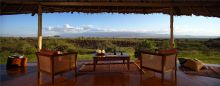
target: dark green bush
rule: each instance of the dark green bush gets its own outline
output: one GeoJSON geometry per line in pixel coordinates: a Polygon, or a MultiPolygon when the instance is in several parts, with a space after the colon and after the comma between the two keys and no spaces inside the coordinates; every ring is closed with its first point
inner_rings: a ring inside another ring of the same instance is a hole
{"type": "Polygon", "coordinates": [[[36,52],[37,51],[35,47],[32,46],[28,43],[24,43],[22,44],[21,44],[19,48],[18,48],[20,52],[20,53],[27,54],[32,54],[36,52]]]}
{"type": "Polygon", "coordinates": [[[140,54],[141,50],[145,50],[153,52],[153,50],[154,52],[156,48],[157,50],[156,43],[153,41],[149,40],[145,40],[139,43],[138,44],[135,48],[135,52],[134,53],[136,58],[140,57],[140,54]]]}
{"type": "Polygon", "coordinates": [[[0,64],[6,64],[8,56],[10,55],[10,52],[8,51],[2,51],[4,52],[0,52],[0,64]]]}
{"type": "Polygon", "coordinates": [[[57,50],[65,52],[69,52],[67,51],[71,52],[70,51],[75,49],[75,45],[73,44],[71,44],[65,41],[66,40],[58,39],[46,39],[48,40],[44,40],[43,47],[44,48],[51,50],[57,50]]]}
{"type": "Polygon", "coordinates": [[[158,44],[159,49],[164,49],[162,50],[166,49],[169,49],[170,47],[170,45],[169,40],[163,40],[162,43],[158,44]]]}

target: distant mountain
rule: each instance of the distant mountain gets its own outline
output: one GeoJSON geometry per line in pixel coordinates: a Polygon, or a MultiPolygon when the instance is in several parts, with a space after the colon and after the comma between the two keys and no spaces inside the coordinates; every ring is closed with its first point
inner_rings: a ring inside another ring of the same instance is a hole
{"type": "MultiPolygon", "coordinates": [[[[59,35],[62,37],[68,37],[66,38],[72,37],[70,38],[74,37],[72,38],[79,37],[100,37],[111,38],[115,37],[113,38],[168,38],[171,36],[168,34],[156,34],[152,33],[136,32],[83,32],[85,33],[80,33],[64,34],[59,35]]],[[[173,37],[178,38],[218,38],[218,36],[199,36],[183,35],[176,35],[173,37]]]]}

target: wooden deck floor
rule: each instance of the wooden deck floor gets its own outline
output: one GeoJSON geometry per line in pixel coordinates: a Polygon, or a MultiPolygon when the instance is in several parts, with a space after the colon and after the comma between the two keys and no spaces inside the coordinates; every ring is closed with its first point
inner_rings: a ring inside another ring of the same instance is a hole
{"type": "MultiPolygon", "coordinates": [[[[149,71],[147,69],[145,74],[140,72],[138,68],[135,64],[131,64],[131,66],[130,70],[128,70],[126,65],[120,64],[104,64],[100,65],[97,65],[97,68],[95,72],[92,71],[92,65],[85,65],[81,67],[78,71],[79,71],[78,77],[74,77],[74,72],[68,72],[63,74],[63,76],[59,76],[59,75],[55,77],[55,86],[220,86],[220,79],[213,78],[207,77],[202,76],[188,75],[178,70],[177,75],[177,80],[175,81],[172,77],[172,73],[166,73],[165,77],[165,81],[162,83],[161,81],[160,74],[149,71]]],[[[0,86],[37,86],[37,80],[36,63],[31,63],[24,72],[24,70],[6,70],[4,65],[1,65],[1,81],[0,86]]],[[[43,81],[44,83],[40,86],[52,86],[51,83],[50,77],[46,75],[42,75],[44,76],[43,81]]]]}

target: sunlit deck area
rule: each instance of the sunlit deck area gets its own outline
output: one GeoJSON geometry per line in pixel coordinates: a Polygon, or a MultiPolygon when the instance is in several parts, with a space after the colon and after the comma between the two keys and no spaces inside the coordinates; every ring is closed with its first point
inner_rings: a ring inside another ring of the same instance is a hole
{"type": "MultiPolygon", "coordinates": [[[[96,66],[96,70],[94,73],[93,68],[92,61],[78,61],[78,76],[74,78],[74,72],[67,72],[62,75],[59,75],[55,76],[55,86],[219,86],[220,84],[220,79],[219,79],[208,77],[193,75],[189,75],[184,73],[180,70],[178,68],[177,73],[177,80],[175,81],[174,77],[173,77],[171,72],[166,73],[164,82],[162,84],[161,78],[159,73],[156,73],[145,69],[145,73],[141,72],[136,64],[131,62],[130,66],[130,70],[128,70],[126,65],[124,64],[100,64],[96,66]]],[[[37,86],[37,63],[29,63],[27,68],[25,69],[14,69],[6,70],[6,66],[5,65],[1,65],[1,81],[0,85],[3,86],[37,86]]],[[[39,86],[52,86],[50,77],[47,75],[43,75],[43,83],[39,86]]]]}

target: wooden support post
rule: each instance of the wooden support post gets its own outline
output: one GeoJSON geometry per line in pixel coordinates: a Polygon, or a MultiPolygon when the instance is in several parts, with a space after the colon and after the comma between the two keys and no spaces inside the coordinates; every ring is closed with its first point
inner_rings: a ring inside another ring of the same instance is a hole
{"type": "Polygon", "coordinates": [[[40,4],[38,7],[38,50],[39,52],[42,48],[42,8],[40,4]]]}
{"type": "Polygon", "coordinates": [[[170,17],[170,48],[174,48],[174,42],[173,29],[173,14],[171,12],[170,17]]]}
{"type": "MultiPolygon", "coordinates": [[[[38,50],[39,52],[42,48],[42,8],[40,4],[38,7],[38,50]]],[[[38,84],[39,86],[42,82],[42,74],[39,70],[38,73],[39,71],[38,76],[38,81],[39,79],[38,84]]]]}

